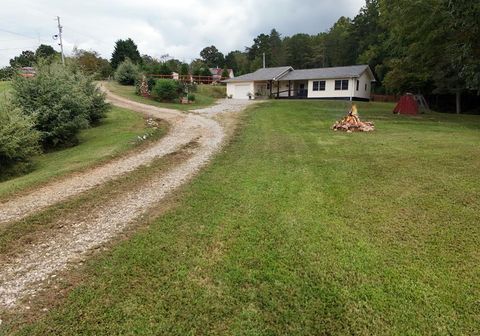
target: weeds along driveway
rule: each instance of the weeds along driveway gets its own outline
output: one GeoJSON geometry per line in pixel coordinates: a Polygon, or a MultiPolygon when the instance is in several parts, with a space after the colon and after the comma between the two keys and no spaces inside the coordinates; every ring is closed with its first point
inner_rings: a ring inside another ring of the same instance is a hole
{"type": "MultiPolygon", "coordinates": [[[[87,213],[73,214],[65,213],[56,229],[45,234],[41,240],[25,247],[14,256],[0,261],[0,311],[14,308],[20,300],[27,297],[31,300],[33,294],[41,288],[52,275],[67,268],[69,264],[86,256],[88,252],[112,239],[142,214],[178,187],[190,179],[212,156],[220,147],[225,137],[224,129],[218,122],[210,118],[208,108],[194,114],[188,114],[138,103],[108,93],[108,100],[115,105],[166,120],[172,125],[169,134],[151,148],[126,158],[121,161],[115,161],[87,172],[37,190],[29,194],[0,205],[1,218],[3,222],[19,219],[48,206],[99,185],[162,156],[180,149],[193,142],[197,143],[190,151],[188,158],[164,172],[153,176],[146,183],[101,204],[87,213]]],[[[223,103],[224,111],[232,112],[243,110],[248,103],[235,103],[225,100],[211,108],[216,116],[223,103]]]]}

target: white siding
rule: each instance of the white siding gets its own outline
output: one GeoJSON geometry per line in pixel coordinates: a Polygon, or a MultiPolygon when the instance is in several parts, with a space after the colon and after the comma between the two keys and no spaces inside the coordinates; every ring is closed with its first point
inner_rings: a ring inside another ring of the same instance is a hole
{"type": "Polygon", "coordinates": [[[359,81],[359,91],[355,90],[355,97],[360,98],[370,99],[371,91],[371,79],[366,70],[358,79],[359,81]],[[365,83],[367,86],[367,90],[365,90],[365,83]]]}
{"type": "Polygon", "coordinates": [[[337,79],[325,79],[325,91],[313,91],[313,82],[317,80],[308,80],[308,98],[349,98],[353,94],[352,87],[353,89],[354,80],[346,78],[341,78],[337,79]],[[335,80],[349,80],[348,90],[335,90],[335,80]]]}
{"type": "Polygon", "coordinates": [[[313,82],[317,80],[308,80],[308,98],[356,98],[369,99],[371,91],[371,79],[368,73],[366,71],[358,78],[359,82],[359,91],[356,90],[357,86],[357,78],[345,78],[327,79],[325,80],[326,84],[324,91],[313,91],[313,82]],[[335,80],[349,80],[348,90],[335,90],[335,80]],[[365,84],[367,84],[367,90],[365,90],[365,84]]]}

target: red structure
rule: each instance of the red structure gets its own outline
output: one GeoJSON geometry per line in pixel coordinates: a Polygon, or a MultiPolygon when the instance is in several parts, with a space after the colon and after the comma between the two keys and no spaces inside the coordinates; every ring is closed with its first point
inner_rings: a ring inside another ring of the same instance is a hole
{"type": "Polygon", "coordinates": [[[402,96],[393,111],[394,114],[400,114],[417,115],[419,111],[419,107],[416,100],[415,101],[415,96],[411,94],[407,94],[403,96],[402,96]]]}

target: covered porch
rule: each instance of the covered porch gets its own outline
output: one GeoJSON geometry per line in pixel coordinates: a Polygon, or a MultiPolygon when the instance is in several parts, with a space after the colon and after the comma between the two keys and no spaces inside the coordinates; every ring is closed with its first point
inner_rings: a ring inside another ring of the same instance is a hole
{"type": "Polygon", "coordinates": [[[281,98],[302,99],[307,98],[308,94],[308,80],[301,80],[279,81],[270,80],[268,81],[258,81],[254,83],[255,92],[255,96],[259,98],[265,97],[269,97],[277,99],[281,98]]]}

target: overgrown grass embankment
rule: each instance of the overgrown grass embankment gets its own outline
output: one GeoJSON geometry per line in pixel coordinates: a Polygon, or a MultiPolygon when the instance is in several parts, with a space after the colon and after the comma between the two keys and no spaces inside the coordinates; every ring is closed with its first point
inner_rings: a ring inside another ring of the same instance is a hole
{"type": "Polygon", "coordinates": [[[216,99],[225,98],[226,90],[224,86],[200,85],[197,86],[197,92],[193,92],[196,98],[194,102],[189,104],[173,103],[165,103],[142,97],[136,94],[134,86],[129,86],[121,85],[115,82],[112,81],[106,82],[106,86],[112,93],[134,101],[155,106],[180,110],[184,111],[206,107],[214,104],[216,99]]]}
{"type": "Polygon", "coordinates": [[[0,81],[0,103],[2,103],[6,98],[10,89],[10,82],[6,81],[0,81]]]}
{"type": "Polygon", "coordinates": [[[338,102],[274,101],[250,109],[243,129],[228,148],[185,189],[177,207],[152,223],[148,229],[121,243],[109,254],[89,262],[84,272],[85,279],[60,306],[36,323],[24,326],[20,335],[116,334],[301,335],[333,335],[476,334],[480,328],[480,313],[478,302],[480,295],[480,226],[480,185],[477,180],[480,169],[480,118],[473,116],[457,116],[432,113],[416,117],[393,116],[390,104],[358,104],[361,118],[375,121],[377,130],[369,134],[332,132],[329,127],[346,112],[346,104],[338,102]]]}

